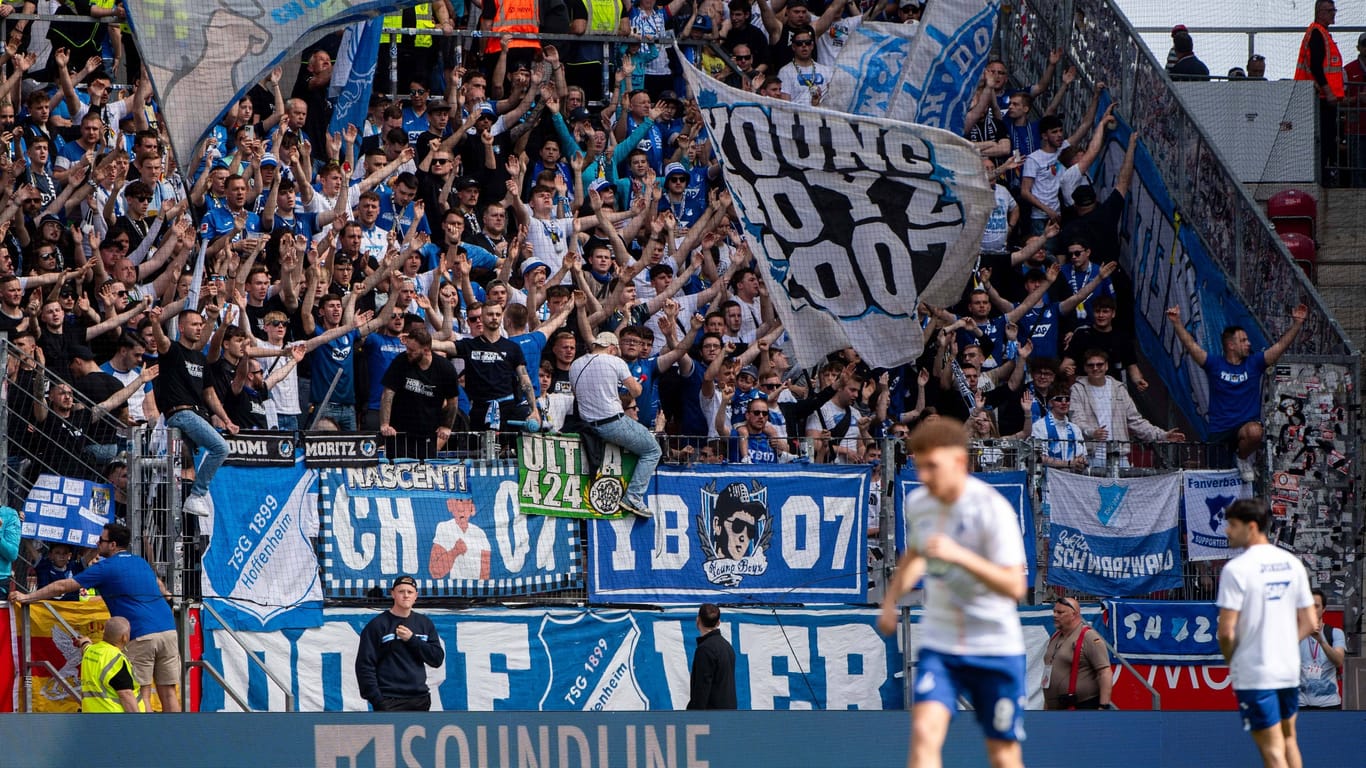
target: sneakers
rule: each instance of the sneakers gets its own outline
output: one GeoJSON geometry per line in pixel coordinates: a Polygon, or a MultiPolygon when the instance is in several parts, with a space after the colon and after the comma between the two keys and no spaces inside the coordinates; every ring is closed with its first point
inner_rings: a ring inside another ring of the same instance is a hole
{"type": "Polygon", "coordinates": [[[183,509],[186,513],[200,517],[208,517],[210,514],[210,503],[205,494],[192,494],[183,501],[183,509]]]}
{"type": "Polygon", "coordinates": [[[640,518],[649,519],[653,517],[653,511],[641,500],[624,497],[620,503],[623,508],[640,518]]]}
{"type": "Polygon", "coordinates": [[[1238,456],[1236,459],[1236,466],[1243,481],[1249,483],[1255,482],[1256,478],[1256,467],[1251,457],[1245,458],[1238,456]]]}

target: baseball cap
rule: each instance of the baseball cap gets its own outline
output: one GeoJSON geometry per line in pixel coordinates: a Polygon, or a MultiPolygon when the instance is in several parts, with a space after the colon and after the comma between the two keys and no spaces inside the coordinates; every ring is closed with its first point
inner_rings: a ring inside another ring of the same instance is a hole
{"type": "Polygon", "coordinates": [[[39,225],[51,222],[60,225],[62,224],[62,219],[56,214],[49,213],[42,216],[39,225]]]}
{"type": "Polygon", "coordinates": [[[599,178],[591,182],[589,186],[590,191],[599,191],[612,188],[612,183],[607,179],[603,178],[599,178]]]}
{"type": "MultiPolygon", "coordinates": [[[[682,103],[674,90],[663,90],[660,95],[659,100],[663,102],[671,102],[675,104],[676,108],[681,107],[682,103]]],[[[790,1],[788,7],[792,7],[790,1]]]]}
{"type": "Polygon", "coordinates": [[[672,162],[667,165],[665,169],[665,177],[667,178],[676,175],[690,176],[690,175],[687,169],[679,162],[672,162]]]}
{"type": "Polygon", "coordinates": [[[738,376],[749,376],[757,380],[759,377],[759,372],[755,366],[745,366],[739,371],[738,376]]]}
{"type": "Polygon", "coordinates": [[[711,31],[713,28],[713,23],[711,17],[708,15],[698,15],[694,22],[693,29],[701,31],[711,31]]]}
{"type": "Polygon", "coordinates": [[[449,103],[440,98],[428,100],[427,109],[430,112],[448,112],[452,106],[449,103]]]}
{"type": "Polygon", "coordinates": [[[473,177],[467,176],[458,179],[455,185],[456,189],[459,190],[474,187],[482,187],[481,183],[473,177]]]}
{"type": "Polygon", "coordinates": [[[608,331],[604,331],[597,334],[591,342],[591,346],[604,348],[619,344],[619,340],[616,334],[608,331]]]}
{"type": "Polygon", "coordinates": [[[276,156],[272,153],[265,153],[260,162],[260,166],[278,166],[279,162],[276,156]]]}
{"type": "Polygon", "coordinates": [[[69,359],[94,360],[95,358],[93,351],[87,345],[74,345],[68,348],[68,355],[69,359]]]}
{"type": "Polygon", "coordinates": [[[585,120],[591,120],[593,116],[593,112],[585,107],[578,107],[570,112],[570,122],[573,123],[585,120]]]}
{"type": "Polygon", "coordinates": [[[1172,27],[1171,34],[1174,35],[1179,32],[1184,32],[1188,31],[1186,25],[1182,24],[1178,24],[1172,27]]]}
{"type": "Polygon", "coordinates": [[[489,102],[485,101],[479,104],[478,109],[481,115],[496,116],[497,112],[493,104],[489,102]]]}
{"type": "Polygon", "coordinates": [[[391,586],[391,591],[402,585],[408,585],[417,589],[418,585],[414,577],[407,575],[402,575],[395,579],[395,580],[391,586]]]}
{"type": "Polygon", "coordinates": [[[537,268],[544,268],[549,270],[549,265],[543,261],[538,259],[531,259],[524,262],[520,272],[525,276],[533,270],[537,268]]]}

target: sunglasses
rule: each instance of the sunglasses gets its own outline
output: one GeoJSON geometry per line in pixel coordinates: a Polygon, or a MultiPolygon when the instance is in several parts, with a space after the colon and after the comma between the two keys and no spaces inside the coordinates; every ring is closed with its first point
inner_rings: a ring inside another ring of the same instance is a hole
{"type": "Polygon", "coordinates": [[[149,203],[153,200],[153,196],[133,196],[132,200],[133,199],[145,203],[149,203]]]}
{"type": "Polygon", "coordinates": [[[1107,367],[1107,364],[1104,362],[1095,362],[1093,363],[1089,362],[1085,364],[1085,368],[1090,369],[1101,369],[1107,367]]]}
{"type": "Polygon", "coordinates": [[[287,321],[270,321],[265,323],[265,326],[270,327],[287,327],[287,321]]]}
{"type": "Polygon", "coordinates": [[[1070,256],[1077,256],[1086,254],[1084,250],[1068,250],[1067,253],[1070,256]]]}
{"type": "Polygon", "coordinates": [[[42,259],[51,258],[56,258],[55,252],[43,252],[38,254],[38,257],[42,259]]]}
{"type": "Polygon", "coordinates": [[[790,43],[794,46],[807,46],[814,45],[814,40],[795,40],[790,43]]]}
{"type": "Polygon", "coordinates": [[[747,534],[752,538],[754,537],[756,530],[755,524],[741,520],[732,518],[732,519],[723,524],[734,534],[747,534]]]}
{"type": "Polygon", "coordinates": [[[1059,396],[1051,398],[1052,402],[1070,402],[1070,396],[1059,396]]]}
{"type": "Polygon", "coordinates": [[[748,415],[761,416],[765,418],[769,418],[769,410],[752,410],[747,412],[748,415]]]}
{"type": "Polygon", "coordinates": [[[743,55],[735,54],[732,58],[737,61],[746,60],[752,60],[752,55],[743,55]]]}
{"type": "Polygon", "coordinates": [[[442,158],[433,158],[432,164],[446,164],[450,162],[448,159],[442,158]]]}

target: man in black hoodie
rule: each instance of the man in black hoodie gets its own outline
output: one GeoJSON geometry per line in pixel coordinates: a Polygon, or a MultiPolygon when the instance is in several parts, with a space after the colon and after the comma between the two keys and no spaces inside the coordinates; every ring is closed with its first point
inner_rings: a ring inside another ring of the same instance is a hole
{"type": "Polygon", "coordinates": [[[424,665],[436,668],[444,664],[444,650],[434,626],[428,617],[413,610],[418,594],[416,581],[411,575],[397,577],[391,589],[393,606],[370,621],[361,634],[355,666],[356,677],[361,694],[373,707],[374,711],[429,711],[431,703],[424,665]]]}
{"type": "Polygon", "coordinates": [[[686,709],[693,710],[718,709],[737,709],[734,669],[735,655],[732,647],[720,631],[720,611],[718,605],[707,603],[698,608],[697,626],[700,634],[694,656],[691,678],[691,697],[686,709]]]}

